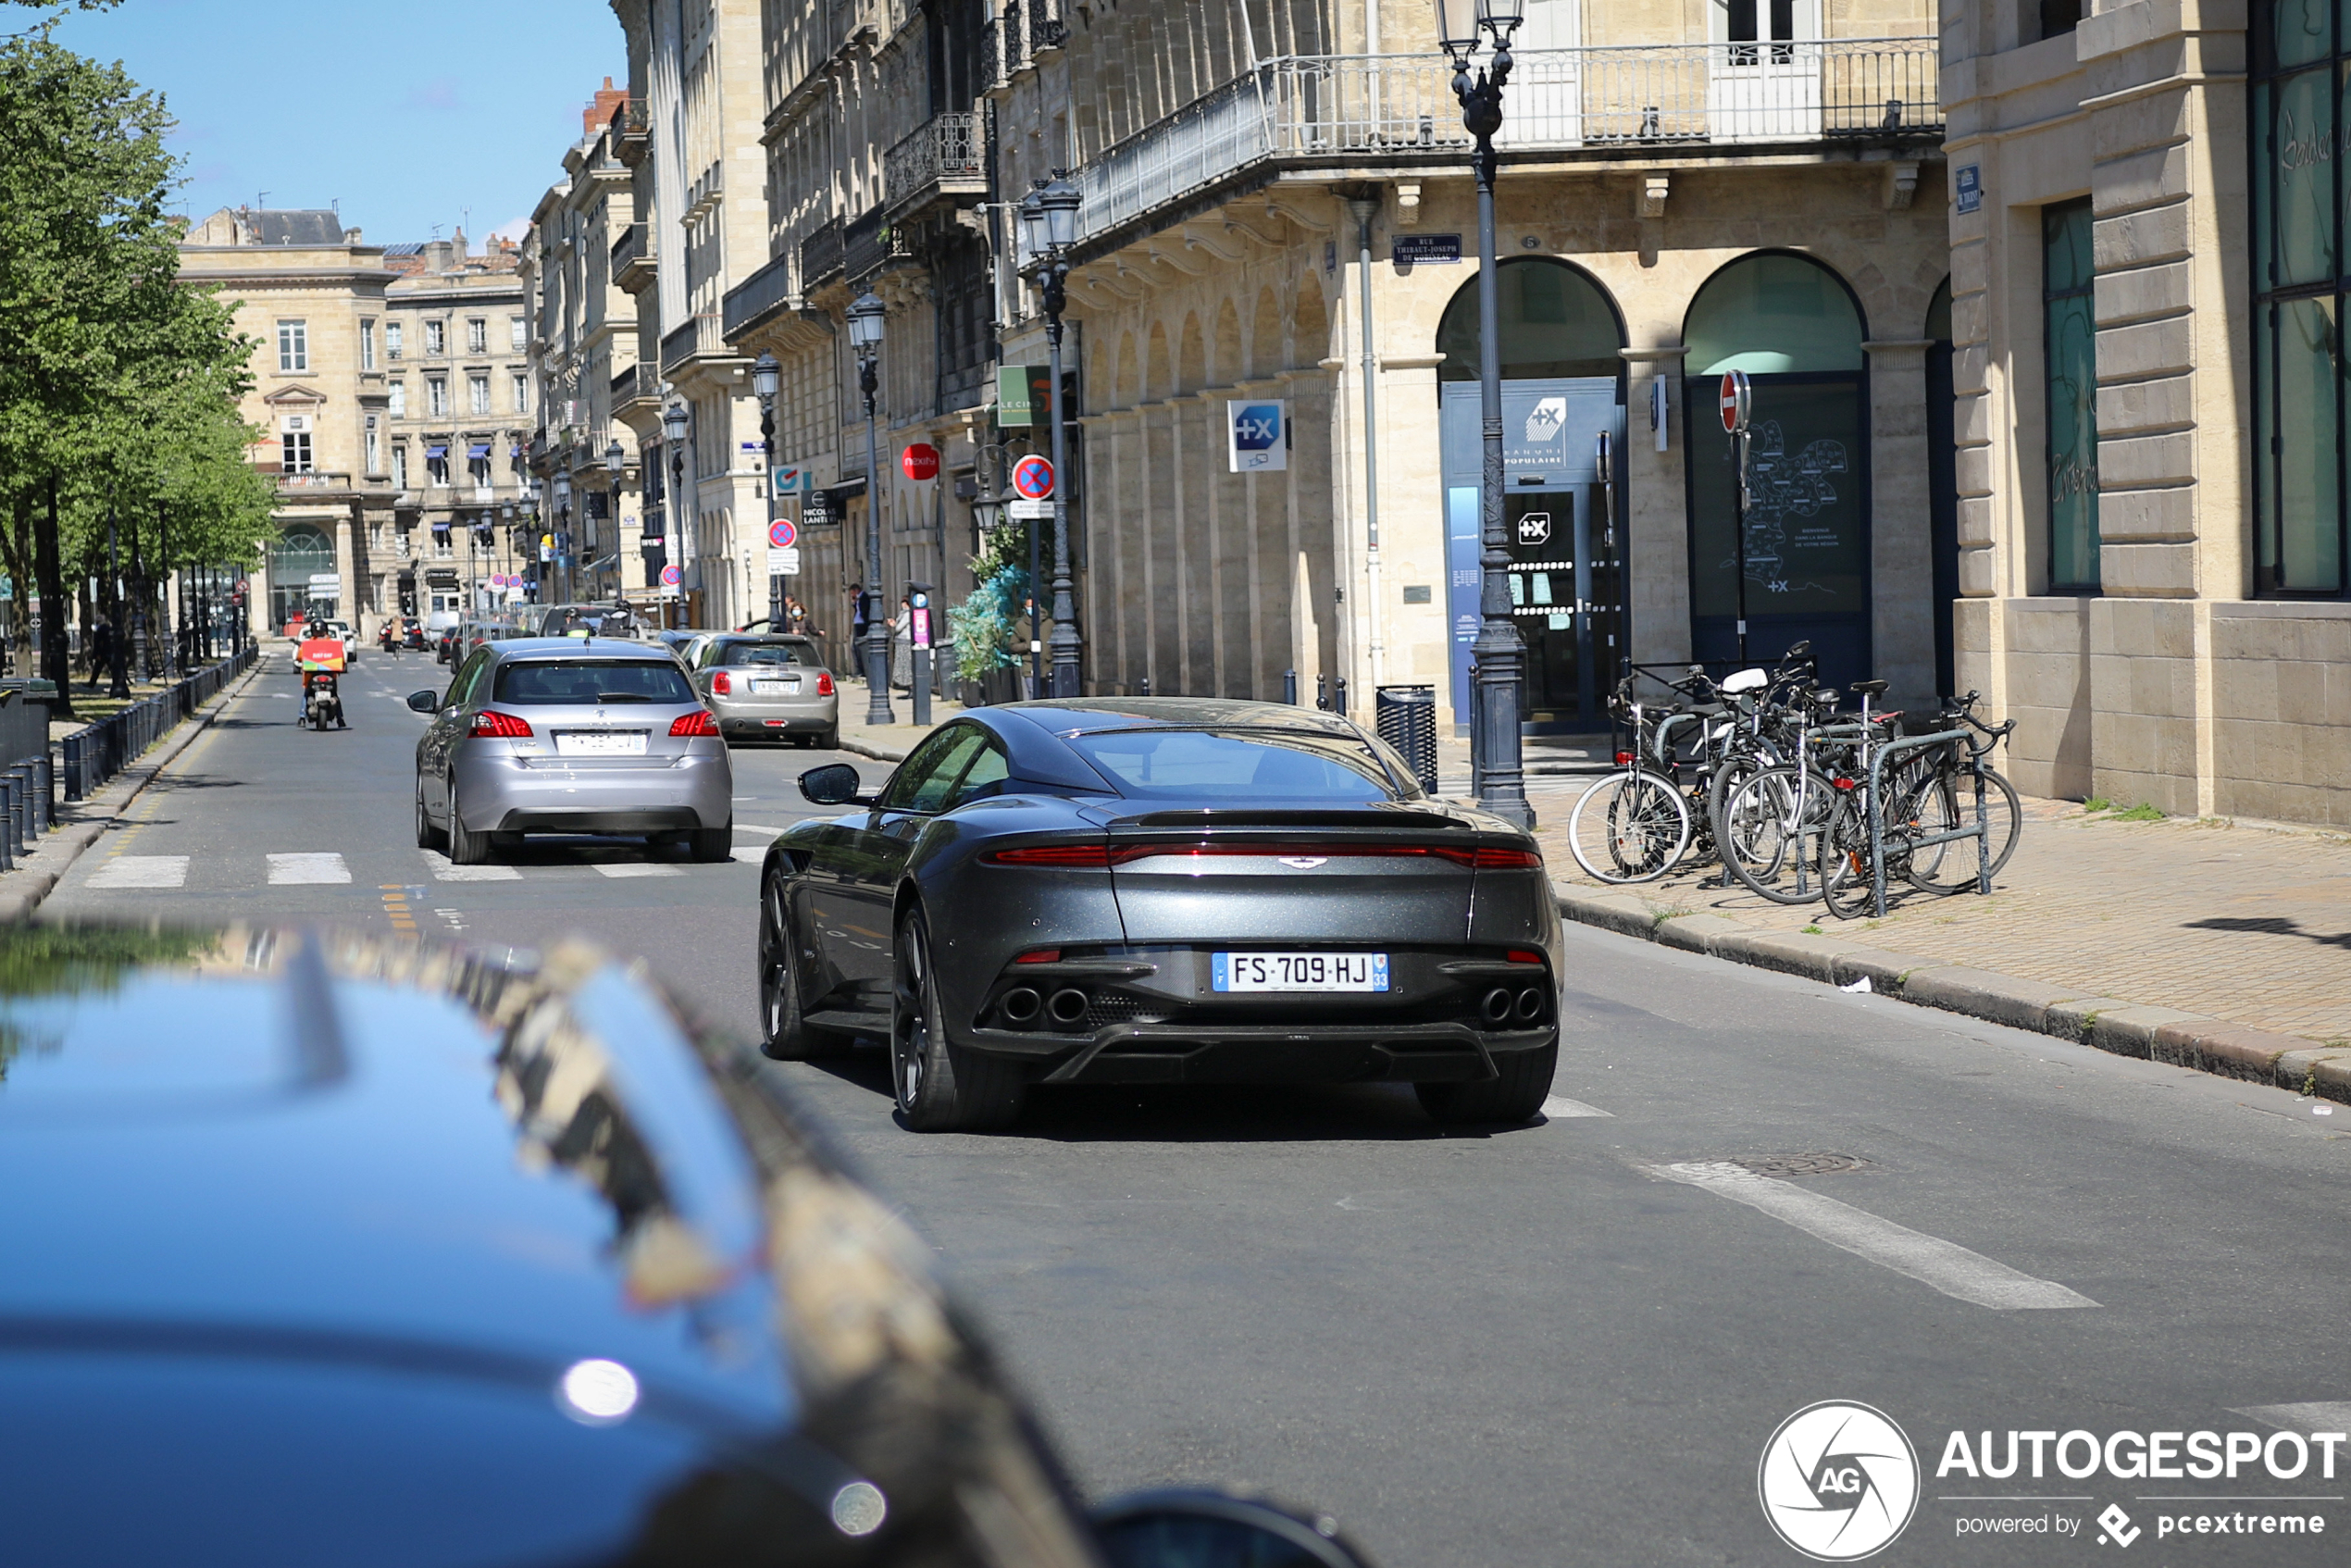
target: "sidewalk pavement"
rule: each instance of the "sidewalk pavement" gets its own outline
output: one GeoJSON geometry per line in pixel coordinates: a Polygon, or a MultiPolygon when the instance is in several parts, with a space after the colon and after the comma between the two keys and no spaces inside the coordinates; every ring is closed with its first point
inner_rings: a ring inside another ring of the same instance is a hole
{"type": "Polygon", "coordinates": [[[27,921],[76,860],[130,812],[156,776],[207,732],[218,715],[265,674],[279,666],[279,655],[267,652],[252,668],[231,679],[190,717],[180,722],[145,753],[83,802],[59,802],[52,831],[32,851],[19,856],[13,869],[0,875],[0,924],[27,921]]]}
{"type": "Polygon", "coordinates": [[[1867,977],[1873,990],[2115,1050],[2351,1101],[2351,836],[2325,830],[2222,818],[2132,820],[2068,802],[2025,799],[2020,844],[1989,896],[1897,894],[1885,920],[1839,921],[1819,905],[1774,906],[1736,885],[1721,889],[1719,866],[1623,888],[1586,878],[1570,853],[1564,828],[1572,796],[1538,802],[1538,830],[1566,915],[1687,949],[1853,986],[1867,977]]]}
{"type": "Polygon", "coordinates": [[[869,689],[864,682],[845,679],[839,682],[840,751],[889,763],[902,762],[914,746],[933,730],[965,711],[961,703],[936,696],[931,701],[931,726],[918,728],[912,723],[913,704],[911,694],[892,689],[891,707],[897,722],[888,727],[864,723],[869,703],[869,689]]]}

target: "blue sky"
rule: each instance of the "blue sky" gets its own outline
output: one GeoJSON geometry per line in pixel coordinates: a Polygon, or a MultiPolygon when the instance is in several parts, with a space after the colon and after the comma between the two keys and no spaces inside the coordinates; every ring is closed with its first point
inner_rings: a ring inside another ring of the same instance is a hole
{"type": "MultiPolygon", "coordinates": [[[[345,225],[361,227],[374,244],[449,237],[461,224],[473,240],[526,218],[546,188],[563,176],[561,156],[581,132],[581,111],[607,74],[626,86],[625,42],[606,0],[408,0],[393,6],[330,0],[126,0],[113,12],[68,15],[54,35],[60,44],[105,60],[119,59],[143,86],[162,93],[180,126],[173,143],[186,161],[182,201],[193,218],[267,195],[271,207],[324,207],[338,200],[345,225]]],[[[0,23],[12,31],[38,13],[11,6],[0,23]]]]}

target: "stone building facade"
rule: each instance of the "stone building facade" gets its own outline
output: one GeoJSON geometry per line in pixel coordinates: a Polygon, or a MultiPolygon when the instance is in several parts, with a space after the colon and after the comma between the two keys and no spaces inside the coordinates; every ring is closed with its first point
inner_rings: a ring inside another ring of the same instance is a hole
{"type": "Polygon", "coordinates": [[[276,479],[278,500],[247,603],[255,629],[274,629],[317,607],[348,617],[377,609],[383,591],[384,550],[396,511],[389,462],[391,424],[382,335],[394,273],[386,267],[384,247],[369,245],[332,210],[221,209],[190,228],[180,245],[180,276],[192,283],[214,285],[233,304],[236,330],[255,340],[254,385],[242,401],[242,416],[259,431],[252,461],[276,479]]]}
{"type": "Polygon", "coordinates": [[[529,372],[525,294],[516,248],[493,240],[476,254],[461,230],[450,240],[392,247],[387,259],[400,273],[387,290],[381,367],[389,406],[389,470],[396,494],[383,592],[371,609],[418,616],[483,610],[492,602],[491,577],[517,575],[535,543],[527,445],[535,424],[538,398],[529,372]]]}
{"type": "Polygon", "coordinates": [[[2351,584],[2345,578],[2341,310],[2345,260],[2335,82],[2350,52],[2332,6],[2263,0],[2250,6],[2133,0],[2078,14],[2070,6],[1955,6],[1946,22],[1962,593],[1957,618],[1960,677],[2021,720],[2012,752],[2019,786],[2041,794],[2148,803],[2169,813],[2351,822],[2351,584]]]}
{"type": "MultiPolygon", "coordinates": [[[[1531,0],[1505,97],[1498,208],[1512,606],[1529,650],[1524,712],[1536,733],[1605,729],[1607,695],[1630,666],[1738,658],[1809,640],[1837,679],[1880,674],[1913,701],[1939,685],[1930,359],[1948,246],[1943,216],[1913,193],[1941,189],[1941,127],[1931,13],[1918,4],[1651,8],[1531,0]],[[1734,479],[1712,389],[1734,367],[1756,383],[1753,494],[1743,553],[1732,523],[1734,479]]],[[[992,80],[1001,188],[1018,192],[1061,165],[1085,196],[1071,296],[1082,350],[1083,495],[1089,678],[1099,688],[1280,698],[1293,671],[1303,692],[1393,683],[1433,684],[1462,725],[1477,603],[1476,222],[1466,138],[1426,6],[1072,7],[1045,28],[999,18],[1001,69],[992,80]],[[1234,472],[1225,427],[1236,406],[1285,404],[1293,431],[1284,471],[1234,472]]],[[[1006,339],[1014,358],[1040,359],[1018,327],[1006,339]]]]}
{"type": "Polygon", "coordinates": [[[653,403],[653,387],[639,391],[640,350],[644,330],[638,301],[616,280],[638,259],[633,174],[619,154],[619,143],[628,132],[628,97],[607,79],[583,113],[582,137],[564,156],[566,178],[541,197],[522,247],[521,280],[529,308],[530,357],[541,422],[529,449],[532,474],[541,486],[534,534],[553,534],[554,559],[525,567],[541,601],[642,599],[657,585],[662,560],[646,557],[642,534],[641,448],[658,430],[633,427],[616,418],[616,406],[653,403]],[[616,478],[608,453],[617,442],[623,461],[616,478]],[[555,476],[566,481],[561,504],[555,476]]]}

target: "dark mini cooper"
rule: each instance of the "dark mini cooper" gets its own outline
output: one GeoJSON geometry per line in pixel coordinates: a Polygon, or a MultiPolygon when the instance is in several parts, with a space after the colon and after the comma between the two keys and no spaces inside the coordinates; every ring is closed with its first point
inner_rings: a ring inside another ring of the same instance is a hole
{"type": "Polygon", "coordinates": [[[907,1125],[922,1130],[1001,1126],[1016,1117],[1030,1083],[1409,1082],[1438,1120],[1510,1122],[1533,1116],[1548,1093],[1557,1057],[1558,916],[1539,852],[1530,836],[1497,817],[1424,795],[1393,751],[1344,719],[1292,706],[1195,699],[1088,699],[1021,703],[970,712],[924,740],[875,796],[844,764],[804,774],[803,793],[847,815],[796,824],[772,845],[764,866],[758,953],[765,1052],[789,1060],[842,1052],[863,1038],[889,1041],[895,1095],[907,1125]]]}

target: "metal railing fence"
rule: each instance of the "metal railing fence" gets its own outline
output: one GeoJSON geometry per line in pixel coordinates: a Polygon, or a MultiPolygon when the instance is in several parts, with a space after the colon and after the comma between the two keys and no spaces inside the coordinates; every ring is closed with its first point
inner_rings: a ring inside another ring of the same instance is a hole
{"type": "MultiPolygon", "coordinates": [[[[1617,146],[1738,145],[1935,131],[1942,126],[1936,42],[1929,37],[1745,44],[1628,45],[1515,52],[1498,143],[1507,150],[1569,150],[1617,146]]],[[[1440,55],[1290,56],[1269,60],[1100,153],[1078,169],[1083,233],[1097,234],[1267,158],[1465,152],[1471,145],[1451,85],[1453,68],[1440,55]]]]}

